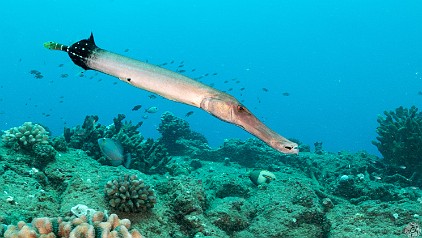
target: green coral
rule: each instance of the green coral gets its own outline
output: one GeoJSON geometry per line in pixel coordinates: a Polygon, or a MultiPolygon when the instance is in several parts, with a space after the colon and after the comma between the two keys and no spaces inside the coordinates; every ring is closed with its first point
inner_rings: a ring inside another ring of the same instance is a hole
{"type": "Polygon", "coordinates": [[[19,149],[32,150],[32,146],[38,143],[45,144],[49,144],[49,137],[48,132],[45,128],[38,124],[34,124],[31,122],[25,122],[22,126],[16,127],[6,130],[2,136],[2,140],[6,146],[10,148],[19,149]]]}
{"type": "Polygon", "coordinates": [[[110,206],[117,210],[127,212],[138,212],[145,211],[149,210],[153,208],[156,202],[156,198],[153,191],[149,186],[144,184],[144,181],[140,179],[135,175],[126,175],[116,179],[107,182],[105,186],[105,196],[110,206]]]}
{"type": "Polygon", "coordinates": [[[383,116],[379,115],[377,120],[379,124],[376,131],[380,135],[376,137],[377,141],[372,142],[378,149],[388,163],[393,166],[406,166],[410,172],[420,173],[422,166],[422,113],[414,106],[408,109],[401,106],[394,111],[385,111],[383,116]]]}
{"type": "Polygon", "coordinates": [[[43,168],[47,164],[55,159],[56,151],[50,144],[49,137],[49,133],[43,126],[29,122],[25,122],[22,126],[18,127],[14,127],[8,130],[6,130],[2,136],[2,140],[7,148],[11,148],[15,150],[25,152],[34,155],[36,159],[32,161],[33,166],[35,166],[39,168],[43,168]]]}

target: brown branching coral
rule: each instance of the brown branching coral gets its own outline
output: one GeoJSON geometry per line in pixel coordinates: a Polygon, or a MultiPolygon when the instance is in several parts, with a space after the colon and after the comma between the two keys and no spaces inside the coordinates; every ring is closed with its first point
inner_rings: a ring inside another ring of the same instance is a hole
{"type": "Polygon", "coordinates": [[[406,166],[412,172],[416,172],[421,171],[422,167],[422,113],[414,106],[408,109],[401,106],[394,111],[385,111],[384,113],[385,117],[379,116],[377,120],[379,124],[377,128],[377,134],[378,132],[377,141],[372,142],[378,149],[388,163],[393,166],[406,166]]]}

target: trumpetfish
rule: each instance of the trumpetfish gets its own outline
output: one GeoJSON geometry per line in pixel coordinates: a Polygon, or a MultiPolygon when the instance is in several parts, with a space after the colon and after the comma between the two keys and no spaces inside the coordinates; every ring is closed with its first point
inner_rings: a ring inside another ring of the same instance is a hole
{"type": "Polygon", "coordinates": [[[183,75],[160,67],[123,56],[97,47],[94,40],[92,32],[90,37],[79,41],[69,46],[53,42],[47,42],[43,44],[45,48],[53,50],[58,50],[67,52],[72,62],[86,70],[95,70],[115,77],[131,85],[157,94],[174,101],[200,108],[220,119],[227,122],[238,126],[260,139],[271,147],[283,153],[292,154],[299,154],[298,145],[290,141],[269,128],[257,118],[243,105],[234,97],[183,75]]]}

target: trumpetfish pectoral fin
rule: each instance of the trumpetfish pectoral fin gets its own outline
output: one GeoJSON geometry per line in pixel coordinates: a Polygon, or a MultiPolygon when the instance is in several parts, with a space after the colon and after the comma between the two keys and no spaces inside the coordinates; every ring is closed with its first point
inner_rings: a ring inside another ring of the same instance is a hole
{"type": "Polygon", "coordinates": [[[297,144],[288,140],[267,127],[260,121],[236,99],[230,95],[217,90],[178,73],[153,65],[126,57],[100,48],[96,46],[92,32],[89,38],[76,42],[70,46],[66,46],[58,43],[48,42],[43,45],[47,48],[54,50],[59,50],[67,52],[73,62],[79,66],[86,70],[90,69],[105,73],[118,78],[134,86],[160,95],[168,99],[201,108],[220,119],[238,126],[259,138],[273,148],[284,153],[295,154],[299,153],[297,144]]]}

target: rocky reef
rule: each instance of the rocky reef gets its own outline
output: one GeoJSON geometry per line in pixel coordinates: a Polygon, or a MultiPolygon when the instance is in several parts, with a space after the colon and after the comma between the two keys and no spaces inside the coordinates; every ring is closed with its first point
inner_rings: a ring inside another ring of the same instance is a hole
{"type": "Polygon", "coordinates": [[[298,155],[286,155],[275,151],[257,139],[228,139],[218,148],[209,148],[201,138],[185,143],[191,132],[183,120],[167,113],[162,123],[174,123],[170,126],[161,126],[162,137],[157,140],[145,139],[133,128],[140,128],[124,120],[124,116],[117,116],[111,126],[99,125],[95,116],[88,116],[83,126],[73,128],[56,143],[66,146],[66,150],[58,150],[56,158],[41,169],[34,168],[30,162],[35,157],[30,153],[22,153],[4,144],[0,146],[0,184],[4,184],[0,199],[0,234],[17,235],[21,232],[35,237],[52,233],[57,236],[57,224],[72,224],[65,229],[69,234],[80,225],[83,232],[101,231],[124,237],[158,237],[169,238],[202,237],[261,238],[276,237],[402,237],[416,230],[422,222],[422,192],[407,175],[409,167],[393,167],[389,161],[364,152],[353,153],[345,152],[331,153],[324,150],[320,141],[315,152],[302,152],[298,155]],[[78,141],[84,138],[92,142],[98,136],[122,140],[128,152],[139,157],[129,167],[105,165],[86,142],[78,141]],[[95,212],[109,210],[122,218],[130,220],[130,229],[127,220],[112,218],[105,213],[103,218],[94,221],[92,216],[95,212]],[[182,130],[172,134],[171,131],[178,125],[183,125],[182,130]],[[161,156],[161,148],[166,151],[164,161],[161,156]],[[167,150],[166,146],[173,146],[169,141],[179,143],[167,150]],[[85,209],[79,204],[85,204],[89,209],[85,209]],[[82,149],[72,148],[77,145],[82,149]]]}
{"type": "Polygon", "coordinates": [[[377,120],[379,124],[376,131],[378,133],[377,140],[373,142],[383,156],[388,165],[390,170],[400,170],[400,168],[407,168],[402,172],[409,180],[413,180],[415,185],[422,186],[422,117],[422,113],[414,106],[408,109],[401,106],[393,111],[385,111],[383,116],[380,115],[377,120]]]}

